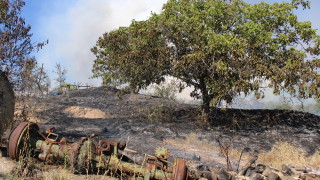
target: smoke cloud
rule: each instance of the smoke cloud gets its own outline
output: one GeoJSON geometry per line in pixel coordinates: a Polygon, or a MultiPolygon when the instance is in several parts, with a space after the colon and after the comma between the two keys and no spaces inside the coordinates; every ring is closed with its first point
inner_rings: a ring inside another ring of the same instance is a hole
{"type": "Polygon", "coordinates": [[[37,59],[49,69],[51,77],[55,75],[51,72],[57,62],[58,62],[68,70],[67,77],[67,81],[71,83],[78,83],[78,82],[91,84],[96,86],[100,85],[101,80],[88,78],[92,75],[91,70],[93,62],[95,58],[90,50],[95,44],[98,39],[103,33],[116,29],[121,26],[128,26],[133,19],[138,20],[144,20],[148,18],[152,12],[160,12],[163,4],[167,1],[163,0],[134,0],[116,0],[107,1],[97,0],[81,0],[70,3],[71,2],[59,1],[61,6],[67,6],[64,11],[56,13],[49,13],[41,18],[36,28],[37,34],[39,36],[49,39],[49,44],[42,49],[37,55],[37,59]]]}

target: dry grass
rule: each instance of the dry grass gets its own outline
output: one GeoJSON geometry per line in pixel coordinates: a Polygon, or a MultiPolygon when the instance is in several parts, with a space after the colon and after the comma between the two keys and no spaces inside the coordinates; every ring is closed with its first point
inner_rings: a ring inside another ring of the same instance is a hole
{"type": "MultiPolygon", "coordinates": [[[[10,159],[6,157],[0,157],[0,174],[6,175],[10,174],[10,173],[15,166],[16,168],[16,164],[15,161],[13,161],[10,159]]],[[[1,180],[1,176],[0,178],[1,180]]]]}
{"type": "Polygon", "coordinates": [[[188,152],[188,154],[195,154],[199,155],[202,159],[212,161],[214,161],[218,163],[224,164],[225,162],[224,158],[217,154],[220,154],[220,150],[218,146],[214,144],[204,140],[200,140],[198,139],[198,135],[195,133],[191,133],[187,135],[185,139],[166,139],[165,138],[164,143],[174,147],[175,148],[180,150],[183,152],[188,152]]]}
{"type": "Polygon", "coordinates": [[[219,150],[218,148],[212,145],[206,141],[201,141],[198,139],[198,135],[196,133],[192,132],[193,133],[188,134],[185,139],[166,139],[165,138],[164,143],[172,145],[179,148],[180,149],[190,150],[192,151],[196,150],[209,151],[215,151],[219,150]]]}
{"type": "Polygon", "coordinates": [[[272,150],[266,153],[260,154],[258,159],[257,162],[260,163],[272,166],[272,167],[279,168],[284,164],[290,164],[296,166],[303,166],[308,165],[316,167],[320,167],[320,153],[319,151],[315,152],[312,156],[307,156],[305,152],[304,152],[300,149],[287,142],[278,142],[273,146],[272,150]]]}
{"type": "Polygon", "coordinates": [[[44,180],[66,180],[70,179],[73,174],[69,173],[67,170],[63,169],[52,169],[47,172],[44,172],[43,177],[44,180]]]}
{"type": "Polygon", "coordinates": [[[66,169],[60,168],[56,168],[58,169],[51,169],[48,171],[43,173],[43,180],[114,180],[117,179],[112,177],[100,175],[77,175],[72,173],[66,169]]]}

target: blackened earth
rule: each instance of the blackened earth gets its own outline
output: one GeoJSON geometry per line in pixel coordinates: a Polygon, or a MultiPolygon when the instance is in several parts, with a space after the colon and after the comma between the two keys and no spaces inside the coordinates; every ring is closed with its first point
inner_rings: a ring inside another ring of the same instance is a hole
{"type": "Polygon", "coordinates": [[[57,133],[71,141],[95,133],[100,133],[99,139],[109,139],[117,141],[128,141],[128,148],[138,151],[143,158],[143,153],[153,154],[156,147],[161,146],[167,147],[171,152],[171,157],[181,157],[187,160],[195,161],[199,164],[225,166],[224,158],[219,152],[218,139],[227,144],[240,151],[245,148],[249,148],[251,152],[258,151],[269,151],[275,143],[281,141],[289,142],[303,149],[306,153],[311,154],[317,150],[320,144],[320,117],[309,113],[285,110],[251,110],[229,109],[213,109],[210,115],[210,125],[199,123],[199,119],[201,119],[201,111],[198,105],[185,104],[147,95],[135,94],[122,94],[116,89],[108,87],[100,87],[81,90],[71,91],[61,95],[34,99],[39,110],[36,111],[36,117],[40,120],[39,125],[44,130],[47,128],[54,126],[57,133]],[[188,150],[188,148],[182,149],[175,145],[166,143],[165,139],[174,139],[174,142],[187,140],[191,133],[196,134],[197,138],[196,140],[217,148],[215,152],[207,152],[206,158],[202,157],[196,151],[188,150]],[[84,108],[97,109],[105,113],[104,118],[89,118],[78,116],[73,116],[66,112],[66,108],[74,106],[84,108]]]}

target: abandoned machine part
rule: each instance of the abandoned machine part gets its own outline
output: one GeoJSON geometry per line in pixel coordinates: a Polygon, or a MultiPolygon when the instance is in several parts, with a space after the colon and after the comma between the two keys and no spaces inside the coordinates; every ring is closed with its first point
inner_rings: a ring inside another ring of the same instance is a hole
{"type": "Polygon", "coordinates": [[[28,122],[22,122],[11,132],[8,144],[8,153],[11,158],[17,160],[22,157],[33,157],[47,164],[67,164],[73,171],[78,173],[91,172],[107,172],[124,177],[127,176],[143,177],[145,179],[157,179],[180,180],[184,180],[188,177],[186,162],[182,159],[176,158],[172,163],[166,160],[169,156],[169,151],[163,147],[159,147],[155,149],[156,156],[145,156],[145,159],[141,165],[137,164],[132,160],[120,153],[126,148],[126,144],[107,140],[99,140],[98,142],[94,140],[95,134],[88,137],[84,137],[76,143],[68,144],[66,138],[60,138],[59,135],[52,132],[53,128],[50,128],[46,130],[45,134],[41,133],[37,124],[28,122]]]}
{"type": "Polygon", "coordinates": [[[157,147],[154,151],[154,153],[157,158],[166,160],[167,159],[170,157],[170,153],[168,149],[164,147],[157,147]]]}
{"type": "Polygon", "coordinates": [[[0,71],[0,137],[2,136],[4,132],[13,121],[14,115],[14,92],[12,86],[4,72],[0,71]]]}
{"type": "Polygon", "coordinates": [[[32,150],[32,142],[30,141],[35,141],[41,138],[39,134],[38,135],[39,128],[37,124],[33,123],[25,122],[21,122],[18,126],[14,128],[9,137],[8,146],[7,151],[8,149],[8,154],[12,159],[17,160],[21,157],[20,154],[24,154],[31,153],[30,150],[32,150]]]}

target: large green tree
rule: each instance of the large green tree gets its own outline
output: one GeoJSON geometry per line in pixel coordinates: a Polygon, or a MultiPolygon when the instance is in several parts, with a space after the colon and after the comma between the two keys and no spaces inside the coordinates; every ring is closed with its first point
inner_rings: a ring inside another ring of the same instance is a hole
{"type": "Polygon", "coordinates": [[[267,84],[277,94],[282,90],[296,96],[305,98],[309,97],[320,98],[319,86],[320,82],[319,69],[320,37],[312,27],[310,22],[299,22],[294,10],[298,8],[309,8],[309,2],[301,0],[294,0],[290,3],[285,2],[270,4],[264,2],[257,4],[248,4],[240,0],[170,0],[164,5],[161,15],[153,14],[149,20],[139,22],[133,21],[129,27],[121,28],[105,34],[99,38],[97,44],[92,50],[97,58],[94,63],[94,76],[101,77],[107,82],[116,81],[129,83],[131,87],[138,89],[146,87],[151,83],[157,83],[164,80],[164,76],[174,76],[195,89],[190,95],[203,99],[203,113],[208,116],[211,105],[217,105],[224,101],[230,104],[234,97],[242,93],[246,95],[253,92],[258,98],[263,97],[262,85],[267,84]]]}

